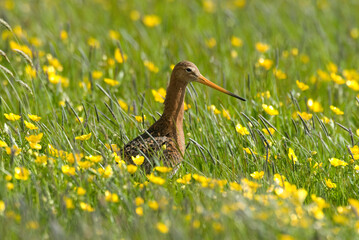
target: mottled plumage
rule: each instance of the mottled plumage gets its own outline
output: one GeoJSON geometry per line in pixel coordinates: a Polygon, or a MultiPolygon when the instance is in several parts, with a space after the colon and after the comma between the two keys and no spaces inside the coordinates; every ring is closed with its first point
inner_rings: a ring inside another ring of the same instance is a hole
{"type": "Polygon", "coordinates": [[[146,132],[126,144],[119,154],[128,163],[134,164],[130,156],[145,155],[145,160],[142,166],[143,166],[146,172],[150,172],[152,168],[161,162],[166,166],[176,168],[181,161],[182,161],[185,149],[185,142],[183,130],[184,100],[187,85],[191,82],[199,82],[215,89],[244,101],[244,99],[214,84],[202,76],[198,69],[193,63],[186,61],[182,61],[175,66],[172,72],[170,82],[167,89],[164,111],[160,119],[153,124],[146,132]]]}
{"type": "Polygon", "coordinates": [[[146,157],[142,166],[146,172],[150,172],[153,167],[161,162],[166,166],[174,168],[181,162],[183,157],[178,145],[175,140],[175,136],[169,132],[163,131],[164,130],[161,126],[161,124],[156,124],[152,125],[146,132],[139,136],[134,139],[125,145],[121,153],[127,163],[133,164],[131,156],[141,155],[146,157]]]}

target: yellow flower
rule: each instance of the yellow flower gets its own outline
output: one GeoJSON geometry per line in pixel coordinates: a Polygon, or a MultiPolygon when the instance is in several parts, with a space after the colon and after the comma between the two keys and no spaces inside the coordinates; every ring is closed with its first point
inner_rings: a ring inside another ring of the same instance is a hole
{"type": "Polygon", "coordinates": [[[184,111],[186,111],[191,108],[191,105],[186,103],[185,101],[184,104],[184,111]]]}
{"type": "Polygon", "coordinates": [[[330,81],[331,78],[329,74],[326,72],[320,69],[319,70],[318,68],[317,73],[320,79],[322,79],[322,80],[327,82],[330,81]]]}
{"type": "Polygon", "coordinates": [[[26,228],[29,229],[38,229],[39,227],[39,223],[35,221],[28,221],[26,224],[26,228]]]}
{"type": "Polygon", "coordinates": [[[202,1],[204,10],[209,13],[213,13],[215,10],[216,9],[214,4],[212,0],[204,0],[202,1]]]}
{"type": "Polygon", "coordinates": [[[168,233],[169,229],[168,229],[167,225],[161,222],[159,222],[156,224],[156,228],[159,229],[157,230],[164,234],[168,233]]]}
{"type": "Polygon", "coordinates": [[[277,79],[282,80],[287,78],[287,76],[282,70],[278,69],[274,69],[273,71],[274,75],[277,79]]]}
{"type": "Polygon", "coordinates": [[[344,77],[349,80],[359,80],[359,72],[357,70],[353,69],[344,69],[343,72],[342,71],[344,77]]]}
{"type": "Polygon", "coordinates": [[[296,48],[292,48],[291,50],[291,54],[294,56],[298,56],[299,50],[296,48]]]}
{"type": "Polygon", "coordinates": [[[311,119],[312,118],[312,114],[310,114],[306,112],[302,112],[296,111],[298,112],[294,112],[292,115],[292,117],[296,120],[298,120],[298,116],[299,114],[301,118],[307,121],[311,119]]]}
{"type": "Polygon", "coordinates": [[[126,54],[121,54],[121,52],[119,48],[116,48],[115,51],[115,59],[118,63],[122,63],[126,62],[128,57],[127,56],[126,54]]]}
{"type": "Polygon", "coordinates": [[[137,207],[135,211],[137,215],[142,216],[143,216],[143,208],[141,207],[137,207]]]}
{"type": "Polygon", "coordinates": [[[262,129],[262,130],[266,135],[270,135],[271,134],[272,136],[275,132],[275,129],[271,128],[268,128],[268,130],[265,128],[262,129]],[[270,132],[270,134],[268,133],[270,132]],[[268,131],[269,129],[269,132],[268,131]]]}
{"type": "Polygon", "coordinates": [[[206,46],[210,48],[212,48],[216,46],[216,42],[215,38],[211,37],[213,38],[210,38],[206,40],[205,41],[206,46]]]}
{"type": "Polygon", "coordinates": [[[255,46],[256,50],[262,53],[267,52],[270,48],[271,47],[267,44],[259,42],[257,42],[255,46]]]}
{"type": "Polygon", "coordinates": [[[251,172],[250,176],[255,179],[262,179],[264,175],[264,171],[259,171],[261,172],[256,171],[252,173],[251,172]]]}
{"type": "Polygon", "coordinates": [[[145,15],[142,20],[143,22],[146,26],[151,28],[156,26],[160,24],[161,22],[161,18],[159,16],[155,15],[145,15]]]}
{"type": "Polygon", "coordinates": [[[150,200],[149,202],[148,200],[148,205],[151,209],[156,210],[158,210],[159,206],[159,204],[155,201],[150,200]]]}
{"type": "Polygon", "coordinates": [[[120,33],[114,30],[109,30],[108,34],[111,39],[114,40],[119,40],[120,36],[120,33]]]}
{"type": "Polygon", "coordinates": [[[230,185],[230,189],[233,191],[241,191],[242,189],[241,185],[236,182],[230,182],[229,185],[230,185]]]}
{"type": "Polygon", "coordinates": [[[94,155],[96,156],[91,155],[90,156],[86,156],[85,159],[89,160],[95,163],[98,163],[102,161],[102,156],[100,155],[94,155]]]}
{"type": "Polygon", "coordinates": [[[305,64],[307,64],[310,60],[309,56],[305,54],[301,54],[300,59],[301,62],[305,64]]]}
{"type": "Polygon", "coordinates": [[[4,115],[6,118],[7,119],[11,121],[15,121],[21,118],[21,116],[11,113],[7,114],[8,113],[4,113],[4,115]]]}
{"type": "Polygon", "coordinates": [[[335,73],[333,74],[337,73],[338,69],[337,65],[332,62],[329,62],[326,67],[327,67],[327,70],[332,73],[335,73]]]}
{"type": "Polygon", "coordinates": [[[250,134],[246,127],[245,127],[238,123],[236,126],[236,131],[240,134],[244,136],[244,135],[248,135],[250,134]]]}
{"type": "Polygon", "coordinates": [[[312,194],[311,197],[313,201],[317,204],[319,208],[323,209],[324,208],[328,208],[330,206],[323,198],[319,197],[318,197],[314,194],[312,194]]]}
{"type": "Polygon", "coordinates": [[[297,157],[294,152],[293,149],[289,148],[288,151],[288,156],[290,160],[294,161],[294,163],[298,161],[297,157]]]}
{"type": "Polygon", "coordinates": [[[76,190],[76,193],[80,196],[85,195],[86,194],[86,190],[84,188],[80,187],[79,186],[76,190]]]}
{"type": "Polygon", "coordinates": [[[29,170],[24,167],[15,167],[15,173],[14,175],[15,179],[22,180],[26,181],[29,177],[30,173],[29,170]]]}
{"type": "Polygon", "coordinates": [[[167,173],[172,171],[172,168],[163,166],[157,166],[153,169],[155,170],[162,173],[167,173]]]}
{"type": "Polygon", "coordinates": [[[105,199],[107,202],[111,202],[116,203],[119,201],[119,198],[117,194],[115,193],[111,193],[110,191],[106,191],[105,194],[105,199]]]}
{"type": "Polygon", "coordinates": [[[241,47],[243,45],[243,41],[238,37],[234,36],[231,37],[231,42],[232,46],[237,47],[241,47]]]}
{"type": "Polygon", "coordinates": [[[238,52],[236,50],[232,49],[231,52],[231,57],[234,59],[238,57],[238,52]]]}
{"type": "Polygon", "coordinates": [[[0,140],[0,147],[8,147],[7,143],[5,142],[0,140]]]}
{"type": "Polygon", "coordinates": [[[91,207],[92,206],[84,202],[80,202],[80,206],[82,210],[89,212],[93,212],[95,210],[91,207]]]}
{"type": "Polygon", "coordinates": [[[14,184],[10,182],[9,182],[6,184],[6,188],[9,190],[13,190],[14,188],[14,184]]]}
{"type": "Polygon", "coordinates": [[[120,84],[118,81],[112,79],[106,78],[104,78],[104,82],[109,85],[112,86],[116,86],[120,84]]]}
{"type": "Polygon", "coordinates": [[[321,104],[319,102],[315,101],[312,101],[314,100],[310,98],[309,100],[308,98],[307,105],[311,111],[312,110],[314,112],[323,112],[323,108],[321,104]]]}
{"type": "Polygon", "coordinates": [[[284,184],[286,177],[277,173],[275,174],[274,175],[273,179],[276,184],[282,187],[284,186],[284,184]]]}
{"type": "Polygon", "coordinates": [[[64,197],[63,199],[65,203],[66,208],[69,209],[74,209],[75,207],[72,199],[67,197],[64,197]]]}
{"type": "MultiPolygon", "coordinates": [[[[353,155],[355,155],[359,154],[359,148],[356,144],[354,147],[350,148],[351,151],[353,155]]],[[[359,130],[357,130],[357,132],[358,136],[359,134],[358,134],[359,130]]]]}
{"type": "Polygon", "coordinates": [[[355,211],[357,214],[359,211],[359,200],[351,198],[349,198],[348,201],[352,208],[356,210],[355,211]]]}
{"type": "Polygon", "coordinates": [[[187,174],[185,175],[181,178],[179,178],[175,181],[178,183],[185,184],[190,184],[190,182],[192,178],[191,174],[187,174]]]}
{"type": "Polygon", "coordinates": [[[138,155],[135,157],[131,156],[132,161],[137,165],[138,165],[138,166],[143,164],[144,160],[144,157],[140,155],[138,155]]]}
{"type": "Polygon", "coordinates": [[[34,115],[28,114],[28,116],[31,120],[36,122],[41,120],[41,117],[40,117],[36,115],[34,115]]]}
{"type": "Polygon", "coordinates": [[[113,171],[111,166],[109,165],[104,168],[106,169],[102,168],[98,168],[98,171],[103,178],[109,178],[113,175],[113,171]]]}
{"type": "Polygon", "coordinates": [[[7,181],[11,181],[12,179],[12,175],[8,174],[5,176],[5,180],[7,181]]]}
{"type": "Polygon", "coordinates": [[[252,155],[252,152],[254,153],[253,154],[257,154],[257,153],[253,151],[251,152],[251,149],[249,148],[243,148],[243,149],[247,154],[252,155]]]}
{"type": "Polygon", "coordinates": [[[345,83],[345,81],[341,76],[334,73],[331,73],[330,76],[334,82],[340,85],[345,83]]]}
{"type": "Polygon", "coordinates": [[[127,166],[127,170],[130,174],[134,174],[137,170],[138,167],[134,165],[130,164],[128,165],[127,166]]]}
{"type": "Polygon", "coordinates": [[[118,99],[118,102],[120,106],[123,110],[127,112],[128,111],[128,107],[127,103],[120,99],[118,99]]]}
{"type": "Polygon", "coordinates": [[[18,156],[21,152],[22,149],[17,147],[16,145],[13,145],[11,148],[9,147],[4,148],[6,149],[6,152],[8,155],[13,154],[16,156],[18,156]]]}
{"type": "Polygon", "coordinates": [[[10,48],[13,50],[20,50],[26,54],[31,58],[33,57],[32,51],[31,50],[28,46],[24,45],[21,45],[17,43],[14,41],[10,41],[10,48]]]}
{"type": "Polygon", "coordinates": [[[211,110],[214,114],[219,114],[222,112],[218,110],[215,105],[211,105],[207,107],[209,109],[207,110],[211,110]]]}
{"type": "Polygon", "coordinates": [[[260,58],[258,61],[259,66],[265,68],[267,70],[268,70],[272,67],[274,63],[273,60],[269,59],[260,58]]]}
{"type": "Polygon", "coordinates": [[[70,165],[63,165],[61,168],[62,172],[67,175],[69,176],[71,176],[69,175],[74,176],[76,172],[76,169],[73,167],[68,166],[70,165]]]}
{"type": "Polygon", "coordinates": [[[144,66],[150,71],[156,73],[160,70],[159,69],[153,62],[146,60],[144,62],[144,66]]]}
{"type": "Polygon", "coordinates": [[[90,47],[95,48],[99,48],[100,44],[98,40],[92,37],[90,37],[87,42],[90,47]]]}
{"type": "Polygon", "coordinates": [[[295,240],[295,238],[287,234],[281,234],[278,239],[279,240],[295,240]]]}
{"type": "Polygon", "coordinates": [[[83,169],[88,169],[93,166],[94,163],[89,161],[77,161],[78,166],[83,169]]]}
{"type": "Polygon", "coordinates": [[[136,197],[135,200],[135,204],[136,206],[140,206],[140,205],[144,204],[144,199],[140,197],[136,197]]]}
{"type": "Polygon", "coordinates": [[[31,130],[37,130],[38,128],[38,127],[31,123],[26,121],[25,119],[24,122],[24,123],[27,128],[31,130]]]}
{"type": "Polygon", "coordinates": [[[140,17],[140,13],[138,11],[134,10],[133,9],[130,13],[130,17],[132,21],[137,21],[140,17]]]}
{"type": "Polygon", "coordinates": [[[241,8],[245,7],[246,3],[246,0],[234,0],[233,4],[237,7],[241,8]]]}
{"type": "Polygon", "coordinates": [[[355,39],[359,38],[359,29],[357,28],[353,28],[350,30],[350,34],[351,38],[355,39]]]}
{"type": "Polygon", "coordinates": [[[146,175],[150,182],[151,182],[158,185],[163,185],[165,183],[165,179],[164,179],[160,177],[155,176],[152,172],[150,175],[146,175]]]}
{"type": "Polygon", "coordinates": [[[31,142],[29,144],[32,149],[40,150],[42,147],[40,144],[31,142]]]}
{"type": "Polygon", "coordinates": [[[223,117],[224,117],[229,120],[231,119],[229,111],[230,110],[222,109],[222,113],[223,117]]]}
{"type": "Polygon", "coordinates": [[[336,158],[330,158],[329,160],[332,166],[336,167],[341,166],[345,166],[349,164],[344,161],[340,160],[336,158]]]}
{"type": "Polygon", "coordinates": [[[60,36],[61,40],[65,41],[66,40],[68,39],[68,33],[64,30],[63,29],[60,33],[60,36]]]}
{"type": "Polygon", "coordinates": [[[43,164],[46,165],[47,163],[47,159],[49,158],[45,155],[41,156],[37,156],[35,160],[35,163],[39,164],[43,164]]]}
{"type": "Polygon", "coordinates": [[[331,122],[332,121],[334,120],[328,118],[324,116],[325,117],[321,118],[321,120],[322,122],[327,124],[331,122]]]}
{"type": "Polygon", "coordinates": [[[331,104],[330,109],[337,115],[344,115],[344,112],[342,111],[338,108],[332,105],[331,104]]]}
{"type": "Polygon", "coordinates": [[[36,69],[33,68],[29,65],[28,64],[25,68],[25,72],[28,76],[32,78],[36,77],[36,69]]]}
{"type": "Polygon", "coordinates": [[[309,86],[304,83],[297,80],[296,79],[296,83],[298,87],[301,91],[305,91],[309,89],[309,86]]]}
{"type": "Polygon", "coordinates": [[[80,161],[83,157],[83,154],[81,153],[76,153],[75,155],[72,153],[64,153],[65,156],[66,154],[66,159],[68,162],[73,164],[74,162],[75,164],[75,158],[76,160],[76,161],[80,161]]]}
{"type": "Polygon", "coordinates": [[[75,141],[76,140],[84,141],[87,140],[91,138],[92,133],[90,133],[86,135],[83,135],[75,137],[75,141]]]}
{"type": "Polygon", "coordinates": [[[92,70],[92,74],[91,72],[93,78],[96,79],[98,79],[102,77],[103,75],[103,73],[101,71],[95,70],[93,72],[92,70]]]}
{"type": "Polygon", "coordinates": [[[31,135],[24,138],[30,143],[39,143],[41,140],[43,136],[43,133],[41,133],[37,135],[31,135]]]}
{"type": "Polygon", "coordinates": [[[273,115],[277,115],[279,114],[278,110],[274,109],[274,107],[270,105],[262,104],[262,109],[263,107],[264,111],[270,115],[275,116],[273,115]]]}
{"type": "Polygon", "coordinates": [[[358,81],[354,80],[348,80],[347,82],[346,80],[346,85],[350,88],[355,91],[359,91],[359,85],[358,81]]]}
{"type": "Polygon", "coordinates": [[[146,115],[143,115],[143,117],[141,116],[135,116],[136,121],[139,122],[144,122],[142,121],[146,120],[146,115]]]}
{"type": "Polygon", "coordinates": [[[329,188],[336,188],[337,185],[334,183],[329,179],[325,179],[326,186],[329,188]]]}
{"type": "Polygon", "coordinates": [[[162,103],[164,102],[166,95],[166,90],[163,88],[159,88],[161,89],[155,90],[153,88],[152,93],[155,99],[155,101],[162,103]]]}
{"type": "Polygon", "coordinates": [[[224,229],[223,225],[217,222],[214,222],[212,225],[213,229],[217,232],[220,232],[224,230],[224,229]]]}
{"type": "Polygon", "coordinates": [[[4,201],[0,200],[0,214],[2,214],[5,210],[6,207],[4,201]]]}
{"type": "Polygon", "coordinates": [[[255,96],[259,97],[263,97],[269,99],[271,96],[270,92],[268,91],[264,92],[260,92],[256,94],[258,95],[255,96]]]}

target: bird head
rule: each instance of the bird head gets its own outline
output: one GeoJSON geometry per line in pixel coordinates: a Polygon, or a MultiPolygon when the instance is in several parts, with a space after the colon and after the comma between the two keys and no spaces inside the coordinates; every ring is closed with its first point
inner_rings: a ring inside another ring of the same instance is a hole
{"type": "Polygon", "coordinates": [[[175,66],[172,73],[172,77],[176,76],[175,77],[177,80],[184,81],[187,83],[194,82],[198,82],[224,93],[241,100],[246,101],[247,100],[219,86],[207,79],[201,74],[196,65],[191,62],[187,61],[182,61],[175,65],[175,66]]]}

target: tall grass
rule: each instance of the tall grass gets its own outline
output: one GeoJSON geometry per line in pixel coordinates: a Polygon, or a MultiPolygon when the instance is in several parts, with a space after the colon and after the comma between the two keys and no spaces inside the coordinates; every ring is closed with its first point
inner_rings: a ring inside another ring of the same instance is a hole
{"type": "Polygon", "coordinates": [[[9,145],[9,155],[5,147],[0,148],[0,232],[4,239],[122,238],[126,239],[159,238],[276,239],[313,239],[336,238],[353,239],[358,233],[358,164],[354,146],[358,146],[358,89],[352,85],[359,82],[358,31],[358,4],[355,0],[279,1],[123,1],[16,1],[8,0],[0,4],[0,140],[9,145]],[[185,101],[192,107],[185,112],[184,128],[187,146],[184,160],[176,174],[154,173],[166,180],[164,186],[151,182],[141,170],[131,175],[122,164],[118,165],[108,144],[115,144],[119,148],[140,134],[159,118],[164,105],[155,101],[151,90],[167,87],[172,65],[184,59],[194,62],[208,79],[247,99],[245,103],[195,83],[189,85],[185,101]],[[41,150],[32,149],[25,136],[42,133],[41,150]],[[78,165],[89,155],[100,155],[103,160],[86,169],[78,165]],[[161,19],[159,25],[150,28],[142,20],[152,13],[161,19]],[[54,66],[62,81],[54,84],[44,66],[54,66]],[[22,167],[31,171],[27,180],[17,179],[15,167],[22,167]],[[309,99],[320,102],[324,110],[316,112],[307,104],[309,99]],[[272,105],[280,114],[272,116],[265,111],[261,104],[272,105]],[[267,43],[271,48],[262,54],[256,47],[257,42],[267,43]],[[273,60],[273,64],[267,71],[260,63],[260,58],[273,60]],[[338,158],[349,165],[336,167],[330,162],[330,158],[338,158]],[[18,114],[22,118],[14,122],[5,118],[4,113],[18,114]],[[155,73],[143,65],[147,59],[159,68],[155,73]],[[63,169],[64,164],[77,169],[74,175],[66,174],[63,169]],[[234,35],[242,40],[242,46],[234,46],[230,41],[234,35]],[[107,177],[99,170],[111,166],[113,173],[107,177]],[[104,77],[120,82],[117,86],[106,85],[104,77]],[[46,165],[34,162],[41,155],[48,157],[46,165]],[[192,176],[188,185],[177,181],[188,174],[192,176]],[[28,114],[35,114],[43,118],[38,122],[30,121],[28,114]],[[24,121],[35,123],[39,130],[29,130],[24,121]],[[343,111],[345,115],[338,115],[330,109],[331,104],[343,111]],[[92,137],[84,142],[74,138],[91,133],[92,137]],[[122,63],[115,60],[116,49],[126,60],[122,63]],[[296,85],[296,79],[310,87],[303,91],[296,85]],[[263,179],[253,179],[254,171],[264,172],[263,179]],[[105,191],[118,195],[118,201],[112,202],[105,191]],[[49,146],[67,152],[66,156],[52,152],[49,146]],[[117,40],[108,36],[111,29],[120,35],[117,40]],[[238,123],[247,129],[248,134],[239,134],[238,123]],[[148,205],[154,200],[160,205],[157,210],[148,205]],[[103,74],[99,79],[93,78],[95,69],[103,74]],[[89,46],[91,37],[99,42],[97,46],[89,46]],[[22,149],[20,155],[15,155],[14,144],[22,149]],[[335,83],[336,76],[342,76],[344,84],[335,83]],[[138,123],[134,116],[145,116],[146,120],[138,123]],[[230,111],[230,120],[223,115],[223,109],[230,111]],[[287,75],[281,79],[277,74],[279,69],[287,75]],[[295,112],[313,114],[310,119],[295,112]],[[72,161],[67,156],[83,153],[72,161]],[[127,104],[128,109],[118,104],[119,99],[127,104]],[[276,130],[271,135],[263,132],[272,128],[276,130]],[[335,183],[336,187],[330,188],[327,179],[335,183]],[[87,192],[83,195],[78,193],[79,186],[87,192]],[[239,183],[242,188],[236,190],[233,183],[239,183]],[[30,66],[37,72],[31,77],[30,66]],[[168,228],[168,232],[158,224],[162,223],[168,228]],[[140,196],[145,203],[136,202],[140,196]],[[221,113],[216,114],[211,104],[221,113]],[[73,207],[65,199],[71,199],[73,207]],[[294,151],[297,161],[289,150],[294,151]],[[315,197],[321,197],[325,204],[315,197]]]}

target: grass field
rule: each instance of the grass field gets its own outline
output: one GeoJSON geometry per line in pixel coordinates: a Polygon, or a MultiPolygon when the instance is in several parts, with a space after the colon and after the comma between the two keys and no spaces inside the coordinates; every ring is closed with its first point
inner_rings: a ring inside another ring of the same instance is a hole
{"type": "Polygon", "coordinates": [[[137,1],[95,0],[46,1],[32,0],[1,0],[0,5],[0,239],[305,239],[354,239],[359,237],[359,114],[359,2],[355,0],[305,0],[299,1],[271,0],[137,1]],[[184,124],[187,148],[183,163],[175,175],[158,170],[147,176],[138,166],[127,166],[113,152],[141,133],[159,118],[163,108],[163,97],[173,65],[184,59],[194,62],[203,75],[215,83],[247,99],[242,102],[197,83],[188,86],[184,124]]]}

